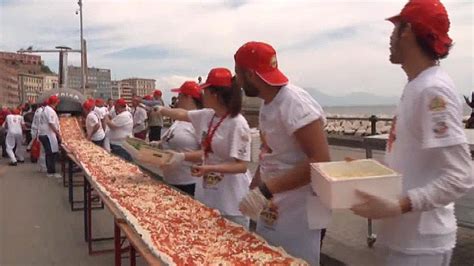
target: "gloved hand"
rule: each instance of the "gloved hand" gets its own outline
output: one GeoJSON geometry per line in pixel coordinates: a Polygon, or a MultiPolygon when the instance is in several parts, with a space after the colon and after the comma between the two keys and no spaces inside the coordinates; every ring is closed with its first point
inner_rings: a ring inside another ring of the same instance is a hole
{"type": "Polygon", "coordinates": [[[178,166],[184,162],[185,158],[185,154],[184,153],[180,153],[173,151],[169,150],[165,152],[167,152],[171,154],[171,155],[170,159],[163,164],[161,168],[164,170],[167,170],[172,169],[178,166]]]}
{"type": "Polygon", "coordinates": [[[160,148],[162,147],[161,145],[161,141],[153,141],[149,142],[149,145],[156,148],[160,148]]]}
{"type": "Polygon", "coordinates": [[[257,187],[248,192],[246,196],[244,198],[240,203],[239,205],[239,209],[243,215],[250,217],[252,220],[257,221],[260,214],[264,207],[268,204],[268,200],[264,197],[259,188],[257,187]]]}
{"type": "Polygon", "coordinates": [[[379,219],[392,217],[402,215],[402,210],[399,201],[386,199],[378,196],[376,196],[356,189],[356,193],[359,197],[363,198],[364,202],[350,207],[354,214],[367,218],[374,219],[379,219]]]}

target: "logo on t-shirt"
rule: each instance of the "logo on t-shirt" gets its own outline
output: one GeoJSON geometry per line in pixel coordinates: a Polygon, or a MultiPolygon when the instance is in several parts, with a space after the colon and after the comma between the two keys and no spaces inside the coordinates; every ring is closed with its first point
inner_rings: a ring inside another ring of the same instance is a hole
{"type": "Polygon", "coordinates": [[[433,132],[434,132],[436,136],[434,137],[441,138],[447,136],[448,127],[445,121],[440,121],[436,123],[433,128],[433,132]]]}
{"type": "Polygon", "coordinates": [[[443,97],[439,96],[436,96],[436,97],[432,99],[429,105],[429,110],[432,111],[436,112],[443,111],[446,109],[446,102],[443,97]]]}

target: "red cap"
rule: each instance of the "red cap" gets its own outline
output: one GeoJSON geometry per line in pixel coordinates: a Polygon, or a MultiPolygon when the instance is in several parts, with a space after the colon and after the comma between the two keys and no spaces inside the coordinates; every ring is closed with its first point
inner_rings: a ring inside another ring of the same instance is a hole
{"type": "Polygon", "coordinates": [[[53,95],[49,97],[47,103],[49,105],[53,104],[58,103],[60,102],[59,97],[55,95],[53,95]]]}
{"type": "Polygon", "coordinates": [[[125,100],[122,98],[118,99],[115,103],[115,105],[122,107],[126,107],[126,105],[127,105],[125,100]]]}
{"type": "Polygon", "coordinates": [[[442,3],[438,0],[410,0],[404,7],[399,15],[394,16],[386,19],[394,23],[403,21],[411,24],[413,32],[420,38],[422,38],[427,41],[435,52],[440,56],[446,55],[452,43],[452,39],[448,35],[450,24],[449,18],[446,10],[442,3]]]}
{"type": "Polygon", "coordinates": [[[144,99],[147,100],[151,100],[154,98],[150,95],[146,95],[142,98],[144,99]]]}
{"type": "Polygon", "coordinates": [[[19,108],[14,108],[16,109],[13,109],[11,113],[15,115],[19,115],[21,112],[19,108]]]}
{"type": "Polygon", "coordinates": [[[161,90],[157,89],[155,91],[154,89],[153,96],[162,96],[162,94],[161,90]]]}
{"type": "Polygon", "coordinates": [[[255,71],[260,78],[265,81],[268,85],[275,86],[282,86],[287,84],[288,80],[286,76],[278,69],[278,65],[277,61],[276,52],[272,46],[268,44],[261,42],[248,42],[239,48],[235,54],[234,58],[236,65],[245,69],[249,69],[255,71]]]}
{"type": "Polygon", "coordinates": [[[86,100],[83,104],[83,108],[84,110],[88,110],[88,111],[93,109],[95,105],[95,104],[94,100],[90,99],[88,100],[86,100]]]}
{"type": "Polygon", "coordinates": [[[176,88],[171,90],[173,92],[181,93],[192,97],[197,99],[201,99],[201,88],[198,83],[197,83],[193,81],[187,81],[183,83],[180,88],[176,88]]]}
{"type": "Polygon", "coordinates": [[[95,99],[95,105],[101,105],[105,104],[105,101],[103,99],[99,98],[95,99]]]}
{"type": "Polygon", "coordinates": [[[232,75],[231,71],[225,68],[215,68],[211,69],[207,77],[207,79],[205,83],[201,85],[202,89],[206,88],[210,86],[219,87],[223,87],[230,88],[232,85],[232,75]]]}

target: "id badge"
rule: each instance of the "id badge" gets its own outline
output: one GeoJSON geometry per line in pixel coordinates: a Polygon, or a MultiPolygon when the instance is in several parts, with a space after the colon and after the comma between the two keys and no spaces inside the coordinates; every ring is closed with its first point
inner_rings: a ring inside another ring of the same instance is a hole
{"type": "Polygon", "coordinates": [[[261,212],[260,215],[260,219],[263,223],[265,227],[273,230],[279,215],[277,206],[271,201],[268,202],[268,203],[261,212]]]}
{"type": "Polygon", "coordinates": [[[217,190],[219,182],[221,182],[223,178],[223,175],[219,173],[209,173],[203,176],[203,188],[206,189],[212,189],[217,190]]]}

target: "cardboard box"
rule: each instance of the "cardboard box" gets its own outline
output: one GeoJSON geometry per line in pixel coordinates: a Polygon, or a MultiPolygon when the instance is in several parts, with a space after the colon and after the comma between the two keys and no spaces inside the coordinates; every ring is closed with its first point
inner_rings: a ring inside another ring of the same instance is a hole
{"type": "Polygon", "coordinates": [[[145,141],[137,138],[128,137],[125,142],[123,146],[128,151],[135,161],[144,164],[149,164],[154,165],[161,166],[167,162],[171,158],[171,154],[151,145],[145,141]]]}
{"type": "Polygon", "coordinates": [[[362,191],[389,199],[396,200],[401,193],[402,185],[401,175],[391,169],[372,159],[366,159],[362,160],[356,160],[348,162],[344,161],[338,162],[312,163],[311,166],[312,187],[314,192],[320,197],[322,203],[327,207],[331,209],[347,209],[356,204],[362,203],[361,198],[356,195],[355,190],[357,189],[362,191]]]}

